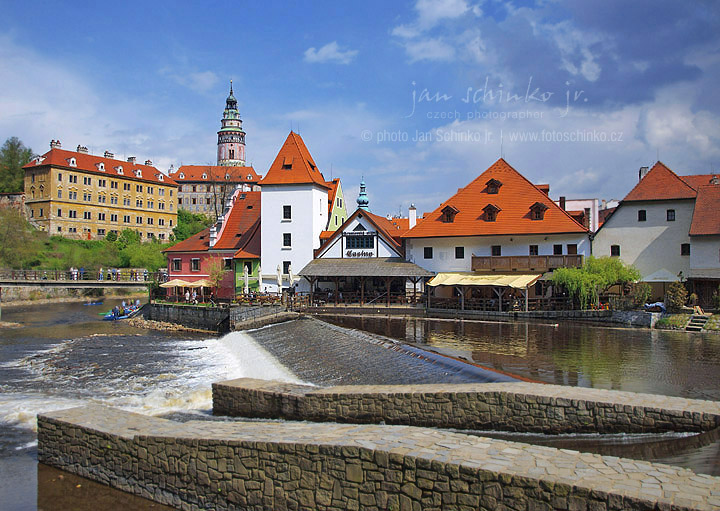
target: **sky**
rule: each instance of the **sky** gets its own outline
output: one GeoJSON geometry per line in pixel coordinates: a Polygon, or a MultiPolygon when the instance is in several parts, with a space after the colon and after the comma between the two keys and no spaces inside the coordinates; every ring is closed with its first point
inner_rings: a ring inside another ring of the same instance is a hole
{"type": "Polygon", "coordinates": [[[713,1],[517,1],[465,0],[265,2],[78,2],[0,1],[3,22],[0,34],[0,142],[15,135],[38,155],[48,151],[50,139],[60,139],[65,150],[86,145],[94,155],[109,150],[119,158],[149,159],[162,171],[185,164],[216,164],[217,131],[231,80],[244,123],[247,160],[260,175],[266,172],[291,129],[300,133],[326,179],[340,176],[347,201],[352,205],[364,178],[372,212],[405,216],[411,202],[423,213],[434,209],[502,157],[533,183],[550,183],[550,197],[622,199],[637,182],[639,168],[661,160],[678,174],[720,172],[720,4],[713,1]]]}

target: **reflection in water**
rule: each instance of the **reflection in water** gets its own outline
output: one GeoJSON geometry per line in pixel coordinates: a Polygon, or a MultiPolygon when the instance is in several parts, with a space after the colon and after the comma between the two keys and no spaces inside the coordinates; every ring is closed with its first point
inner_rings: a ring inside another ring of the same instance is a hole
{"type": "Polygon", "coordinates": [[[377,333],[436,351],[471,360],[478,364],[534,380],[555,384],[630,391],[720,401],[720,336],[709,333],[703,334],[623,328],[607,328],[581,323],[544,323],[357,316],[324,316],[332,323],[377,333]]]}
{"type": "MultiPolygon", "coordinates": [[[[426,349],[470,360],[481,365],[533,380],[554,384],[639,392],[720,401],[720,336],[713,334],[697,334],[644,329],[610,328],[571,322],[559,323],[514,322],[359,316],[324,316],[323,319],[342,326],[368,331],[407,342],[426,349]]],[[[720,432],[717,430],[699,435],[563,435],[559,436],[477,432],[472,433],[516,441],[679,465],[701,473],[720,475],[720,432]]]]}

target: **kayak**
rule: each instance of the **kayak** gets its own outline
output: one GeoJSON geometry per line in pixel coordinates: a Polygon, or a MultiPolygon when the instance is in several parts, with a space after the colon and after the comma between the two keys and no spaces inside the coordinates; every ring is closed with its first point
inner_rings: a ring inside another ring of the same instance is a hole
{"type": "Polygon", "coordinates": [[[102,305],[103,303],[103,301],[97,301],[99,302],[94,302],[84,303],[85,306],[93,306],[102,305]]]}

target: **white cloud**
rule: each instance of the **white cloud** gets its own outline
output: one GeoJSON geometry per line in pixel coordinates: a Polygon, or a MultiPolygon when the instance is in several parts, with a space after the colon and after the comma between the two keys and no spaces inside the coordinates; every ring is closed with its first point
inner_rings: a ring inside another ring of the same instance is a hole
{"type": "Polygon", "coordinates": [[[214,72],[210,71],[184,72],[179,72],[168,67],[160,69],[160,74],[168,77],[177,83],[189,89],[199,93],[206,93],[212,90],[218,81],[218,77],[214,72]]]}
{"type": "Polygon", "coordinates": [[[312,63],[327,63],[329,62],[343,64],[349,64],[359,52],[356,50],[347,50],[343,51],[339,46],[336,41],[334,41],[325,45],[319,49],[312,47],[307,49],[304,54],[304,61],[312,63]]]}
{"type": "Polygon", "coordinates": [[[410,58],[411,62],[415,62],[424,60],[435,61],[450,61],[454,59],[455,55],[455,49],[440,38],[432,38],[430,39],[407,41],[405,44],[405,48],[410,58]]]}

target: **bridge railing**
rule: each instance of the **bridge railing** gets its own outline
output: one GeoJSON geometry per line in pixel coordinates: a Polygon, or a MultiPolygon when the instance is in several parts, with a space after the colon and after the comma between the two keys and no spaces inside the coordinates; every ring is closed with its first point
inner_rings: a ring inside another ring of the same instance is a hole
{"type": "Polygon", "coordinates": [[[149,272],[143,269],[103,269],[102,271],[92,270],[28,270],[0,269],[0,280],[19,282],[26,281],[30,282],[45,281],[86,281],[102,282],[106,281],[111,282],[117,281],[122,282],[149,282],[156,281],[161,283],[167,281],[168,277],[166,272],[149,272]]]}

